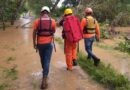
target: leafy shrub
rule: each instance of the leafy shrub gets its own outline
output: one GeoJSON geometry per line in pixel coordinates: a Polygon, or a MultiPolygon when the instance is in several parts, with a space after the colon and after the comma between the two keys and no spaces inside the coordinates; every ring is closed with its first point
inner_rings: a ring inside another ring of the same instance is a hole
{"type": "Polygon", "coordinates": [[[130,42],[126,41],[122,42],[120,42],[116,48],[114,48],[123,52],[128,52],[126,53],[130,54],[130,42]]]}
{"type": "Polygon", "coordinates": [[[129,13],[120,12],[115,18],[113,21],[114,25],[117,26],[128,26],[130,23],[130,18],[129,13]]]}
{"type": "Polygon", "coordinates": [[[100,28],[100,33],[101,31],[100,35],[101,33],[101,38],[109,39],[110,37],[110,33],[108,31],[108,24],[102,24],[100,28]]]}

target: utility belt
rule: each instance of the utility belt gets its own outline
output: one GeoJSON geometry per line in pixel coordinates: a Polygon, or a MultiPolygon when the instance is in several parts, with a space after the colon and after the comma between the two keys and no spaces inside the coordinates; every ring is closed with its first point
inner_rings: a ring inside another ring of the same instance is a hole
{"type": "Polygon", "coordinates": [[[95,32],[95,28],[84,28],[83,33],[86,34],[95,34],[96,30],[95,32]]]}
{"type": "Polygon", "coordinates": [[[54,35],[54,31],[52,30],[42,29],[44,30],[38,30],[37,35],[40,36],[48,37],[49,36],[53,36],[54,35]]]}

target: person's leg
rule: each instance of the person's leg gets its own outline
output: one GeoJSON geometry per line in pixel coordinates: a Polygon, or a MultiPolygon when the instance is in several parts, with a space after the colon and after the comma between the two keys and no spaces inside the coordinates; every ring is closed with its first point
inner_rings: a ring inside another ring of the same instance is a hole
{"type": "Polygon", "coordinates": [[[43,71],[43,76],[42,80],[41,89],[43,89],[47,88],[48,84],[47,83],[47,78],[49,71],[49,67],[52,53],[52,44],[45,44],[41,45],[38,45],[39,53],[41,60],[42,67],[43,71]]]}
{"type": "Polygon", "coordinates": [[[45,53],[43,52],[44,50],[45,45],[43,44],[39,44],[38,47],[40,59],[42,68],[42,72],[43,74],[44,63],[45,53]]]}
{"type": "Polygon", "coordinates": [[[100,59],[95,56],[92,51],[92,47],[94,39],[94,37],[90,38],[85,38],[84,42],[85,40],[85,48],[88,54],[88,58],[93,58],[94,62],[94,65],[97,66],[100,60],[100,59]]]}
{"type": "Polygon", "coordinates": [[[66,40],[65,41],[65,54],[66,58],[67,70],[72,70],[72,44],[66,40]]]}
{"type": "MultiPolygon", "coordinates": [[[[42,67],[42,74],[44,71],[44,66],[45,54],[44,52],[45,46],[44,44],[40,45],[42,44],[38,45],[39,53],[41,63],[42,67]]],[[[47,86],[47,76],[43,76],[42,78],[41,89],[43,89],[47,88],[48,84],[47,86]]]]}
{"type": "MultiPolygon", "coordinates": [[[[97,56],[93,54],[92,57],[94,61],[94,65],[97,66],[98,66],[98,65],[100,61],[100,60],[97,56]]],[[[92,37],[91,40],[92,44],[91,42],[91,51],[92,51],[93,43],[95,39],[95,37],[92,37]]],[[[92,52],[92,53],[93,53],[94,52],[92,52]]]]}
{"type": "Polygon", "coordinates": [[[87,59],[91,59],[92,58],[92,54],[91,47],[92,43],[90,38],[85,38],[84,41],[85,45],[85,49],[88,55],[87,59]]]}
{"type": "Polygon", "coordinates": [[[43,72],[43,76],[48,76],[50,64],[52,53],[53,48],[52,43],[46,44],[46,47],[44,48],[44,52],[43,50],[45,56],[44,59],[43,64],[44,62],[43,69],[44,69],[43,72]]]}
{"type": "Polygon", "coordinates": [[[73,43],[72,46],[72,58],[73,66],[77,66],[77,54],[76,43],[73,43]]]}

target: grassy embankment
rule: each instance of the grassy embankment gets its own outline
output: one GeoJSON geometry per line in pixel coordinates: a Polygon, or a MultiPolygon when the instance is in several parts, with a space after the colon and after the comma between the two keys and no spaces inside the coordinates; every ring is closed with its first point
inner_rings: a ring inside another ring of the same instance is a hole
{"type": "MultiPolygon", "coordinates": [[[[110,64],[106,66],[103,64],[103,62],[100,63],[98,67],[96,67],[94,66],[92,61],[86,59],[86,57],[84,53],[80,52],[78,55],[78,60],[79,64],[86,73],[89,74],[92,79],[103,85],[111,90],[130,90],[130,81],[123,75],[122,75],[114,70],[111,66],[110,64]]],[[[56,38],[55,41],[56,39],[57,43],[61,45],[62,46],[63,46],[63,42],[61,38],[56,38]]]]}

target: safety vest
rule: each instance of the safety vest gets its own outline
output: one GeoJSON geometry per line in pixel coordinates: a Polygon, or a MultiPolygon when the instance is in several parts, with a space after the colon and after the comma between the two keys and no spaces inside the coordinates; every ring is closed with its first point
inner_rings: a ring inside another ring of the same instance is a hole
{"type": "Polygon", "coordinates": [[[91,16],[87,16],[86,19],[87,22],[85,27],[84,28],[83,33],[86,34],[94,34],[95,32],[96,20],[91,16]]]}
{"type": "Polygon", "coordinates": [[[39,20],[39,23],[37,33],[38,36],[45,36],[43,37],[51,36],[55,33],[54,32],[52,29],[52,21],[50,17],[46,15],[42,16],[39,20]]]}

